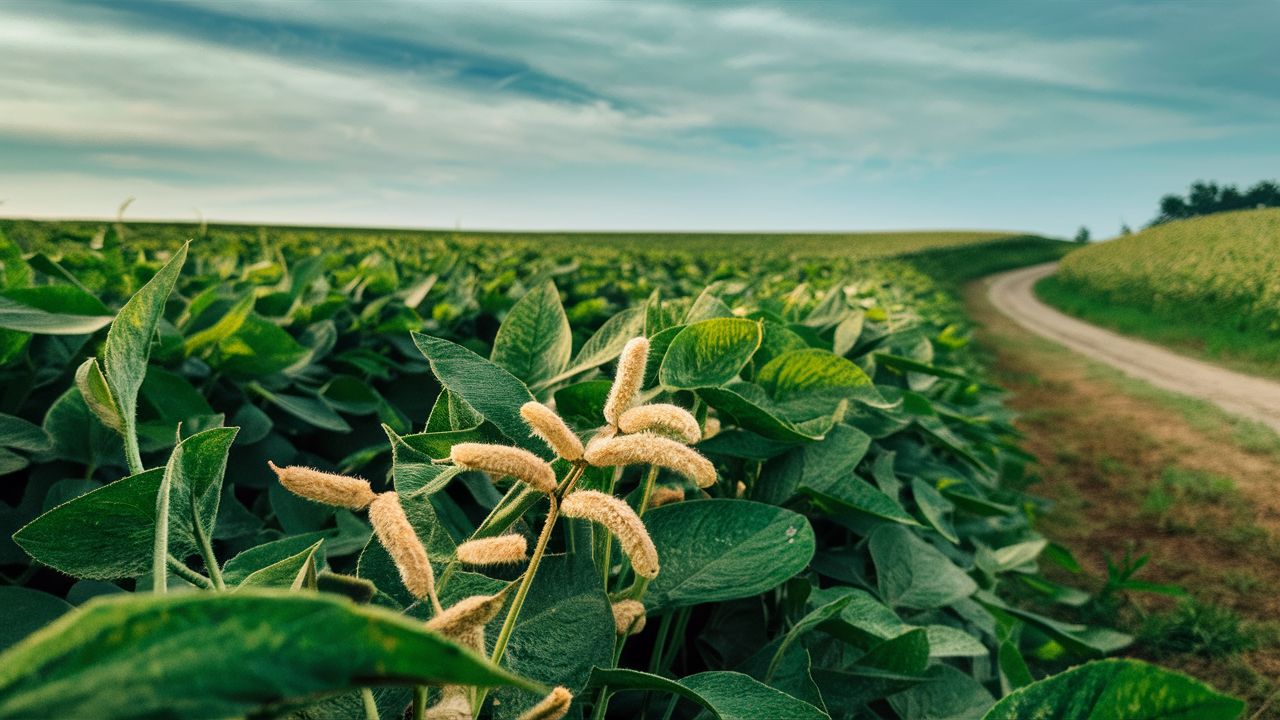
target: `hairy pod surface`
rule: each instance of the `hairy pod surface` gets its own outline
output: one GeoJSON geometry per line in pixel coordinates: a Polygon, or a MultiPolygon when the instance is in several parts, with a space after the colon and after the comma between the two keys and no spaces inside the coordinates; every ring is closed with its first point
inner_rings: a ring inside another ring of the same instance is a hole
{"type": "Polygon", "coordinates": [[[467,541],[457,546],[456,553],[460,562],[472,565],[493,565],[518,563],[527,560],[528,543],[524,536],[516,534],[507,534],[498,536],[467,541]]]}
{"type": "Polygon", "coordinates": [[[476,443],[458,443],[451,448],[451,459],[454,464],[465,469],[484,471],[495,478],[509,476],[527,484],[544,493],[551,494],[556,490],[556,480],[554,471],[550,465],[532,453],[519,448],[503,445],[476,443]]]}
{"type": "Polygon", "coordinates": [[[439,613],[426,622],[425,627],[455,640],[464,640],[478,627],[482,633],[485,625],[496,617],[505,603],[506,593],[502,592],[491,596],[479,595],[465,598],[439,613]]]}
{"type": "Polygon", "coordinates": [[[374,500],[376,495],[367,481],[360,478],[325,472],[301,466],[287,466],[282,469],[269,460],[268,465],[276,474],[282,486],[294,494],[323,504],[357,510],[365,510],[374,500]]]}
{"type": "Polygon", "coordinates": [[[693,415],[683,408],[669,404],[650,404],[628,409],[620,416],[618,424],[620,430],[625,433],[638,433],[646,431],[653,431],[670,435],[688,445],[696,443],[702,438],[702,431],[693,415]]]}
{"type": "Polygon", "coordinates": [[[646,611],[642,602],[632,599],[624,599],[612,604],[611,609],[615,622],[616,632],[618,636],[637,634],[644,629],[646,622],[646,611]]]}
{"type": "Polygon", "coordinates": [[[559,457],[572,462],[582,459],[584,450],[582,442],[555,411],[543,404],[532,400],[521,407],[520,414],[536,436],[543,440],[559,457]]]}
{"type": "Polygon", "coordinates": [[[660,486],[654,489],[651,495],[648,507],[653,508],[685,500],[685,492],[683,488],[667,486],[660,486]]]}
{"type": "Polygon", "coordinates": [[[641,433],[633,435],[626,435],[590,442],[584,457],[592,466],[603,467],[643,464],[653,465],[674,471],[690,479],[700,488],[707,488],[716,482],[716,472],[711,462],[694,450],[674,440],[650,433],[641,433]]]}
{"type": "Polygon", "coordinates": [[[572,693],[566,688],[562,686],[557,686],[547,696],[536,705],[519,716],[517,720],[560,720],[567,714],[573,699],[572,693]]]}
{"type": "Polygon", "coordinates": [[[627,503],[611,495],[592,490],[583,490],[569,494],[561,503],[561,513],[568,517],[590,520],[607,528],[617,538],[622,549],[628,556],[637,575],[651,579],[657,576],[660,569],[656,548],[641,519],[627,503]]]}
{"type": "Polygon", "coordinates": [[[437,703],[426,710],[423,716],[426,720],[471,720],[470,692],[468,687],[456,685],[447,685],[442,688],[441,697],[437,703]]]}
{"type": "Polygon", "coordinates": [[[395,563],[405,586],[413,596],[421,600],[434,599],[434,573],[427,553],[409,521],[395,492],[384,492],[375,498],[369,508],[369,518],[377,537],[395,563]]]}
{"type": "Polygon", "coordinates": [[[648,358],[649,342],[646,337],[635,337],[624,346],[618,361],[615,379],[606,400],[603,410],[604,417],[612,425],[617,425],[621,414],[630,407],[643,382],[648,358]]]}

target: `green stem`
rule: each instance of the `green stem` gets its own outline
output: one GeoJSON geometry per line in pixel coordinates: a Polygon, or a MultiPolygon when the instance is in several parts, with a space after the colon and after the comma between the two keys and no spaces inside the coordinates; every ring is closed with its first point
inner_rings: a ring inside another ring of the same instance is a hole
{"type": "Polygon", "coordinates": [[[123,435],[126,459],[131,475],[136,475],[142,473],[145,469],[142,462],[140,454],[139,444],[135,427],[131,423],[124,428],[123,435]]]}
{"type": "Polygon", "coordinates": [[[167,575],[166,566],[168,554],[168,531],[170,484],[167,471],[161,481],[156,500],[156,522],[154,535],[152,568],[153,576],[153,593],[164,594],[167,588],[167,575]]]}
{"type": "Polygon", "coordinates": [[[648,507],[651,496],[658,474],[658,468],[655,466],[650,466],[645,478],[639,507],[636,514],[642,518],[648,507]]]}
{"type": "Polygon", "coordinates": [[[424,720],[425,716],[427,695],[427,687],[419,685],[414,687],[413,691],[412,712],[412,720],[424,720]]]}
{"type": "Polygon", "coordinates": [[[674,661],[676,656],[682,645],[678,640],[684,637],[690,616],[690,608],[686,608],[679,609],[678,614],[679,612],[672,638],[678,641],[670,643],[662,660],[659,667],[659,672],[664,672],[668,670],[674,661]]]}
{"type": "Polygon", "coordinates": [[[361,692],[366,720],[380,720],[380,717],[376,702],[370,688],[364,687],[361,692]]]}
{"type": "MultiPolygon", "coordinates": [[[[491,655],[491,661],[495,666],[500,663],[517,621],[524,602],[548,543],[558,517],[559,509],[559,499],[570,492],[587,467],[584,461],[576,464],[549,499],[549,509],[534,550],[500,632],[491,655]]],[[[473,707],[473,717],[478,715],[488,693],[486,688],[479,693],[477,701],[473,707]]]]}
{"type": "Polygon", "coordinates": [[[210,539],[205,531],[197,514],[193,502],[192,507],[192,524],[195,537],[208,574],[214,589],[219,591],[226,590],[218,561],[213,551],[210,539]]]}
{"type": "Polygon", "coordinates": [[[205,589],[211,589],[214,587],[212,582],[207,578],[189,567],[176,557],[171,554],[167,554],[167,562],[168,568],[173,570],[176,574],[191,583],[205,589]]]}

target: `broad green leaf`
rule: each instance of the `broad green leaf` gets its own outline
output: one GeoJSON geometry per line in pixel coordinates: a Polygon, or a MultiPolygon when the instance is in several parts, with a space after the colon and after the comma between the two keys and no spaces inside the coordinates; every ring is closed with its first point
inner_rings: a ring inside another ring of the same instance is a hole
{"type": "Polygon", "coordinates": [[[326,533],[314,532],[291,536],[256,546],[243,551],[226,562],[222,569],[224,581],[229,585],[237,585],[256,572],[307,551],[315,543],[324,539],[326,533]]]}
{"type": "Polygon", "coordinates": [[[644,333],[644,308],[637,307],[624,310],[609,319],[584,343],[567,368],[562,372],[536,385],[534,389],[540,390],[556,383],[561,382],[611,361],[618,357],[622,349],[629,340],[644,333]]]}
{"type": "Polygon", "coordinates": [[[1014,692],[1000,701],[984,716],[982,720],[1021,720],[1028,717],[1043,720],[1233,720],[1241,715],[1245,707],[1240,700],[1218,693],[1195,679],[1136,660],[1110,659],[1092,662],[1031,684],[1014,692]]]}
{"type": "Polygon", "coordinates": [[[79,463],[90,467],[115,466],[124,466],[123,455],[119,435],[104,424],[89,408],[80,393],[75,388],[70,388],[57,398],[44,417],[42,427],[53,440],[54,446],[51,454],[55,458],[79,463]]]}
{"type": "Polygon", "coordinates": [[[978,720],[994,701],[989,691],[970,675],[950,665],[940,664],[929,668],[927,680],[907,690],[889,697],[889,703],[900,717],[943,720],[978,720]]]}
{"type": "Polygon", "coordinates": [[[812,528],[803,516],[785,509],[748,501],[721,499],[679,503],[656,508],[645,515],[644,521],[657,548],[661,571],[649,586],[644,600],[652,613],[698,604],[747,597],[771,589],[805,568],[814,554],[815,542],[812,528]]]}
{"type": "Polygon", "coordinates": [[[987,591],[980,591],[973,597],[996,616],[1011,620],[1015,618],[1024,622],[1049,636],[1075,654],[1083,656],[1098,656],[1113,653],[1131,644],[1133,640],[1132,636],[1107,628],[1086,626],[1081,624],[1063,622],[1012,606],[987,591]]]}
{"type": "Polygon", "coordinates": [[[5,650],[73,609],[72,605],[56,596],[30,588],[14,586],[0,586],[0,607],[4,607],[4,613],[0,617],[0,651],[5,650]]]}
{"type": "Polygon", "coordinates": [[[35,287],[10,289],[0,292],[0,328],[22,332],[50,335],[89,335],[112,322],[111,312],[95,297],[76,287],[60,285],[47,285],[35,287]]]}
{"type": "Polygon", "coordinates": [[[197,540],[198,534],[211,539],[214,530],[228,455],[238,428],[216,428],[199,433],[183,440],[174,449],[166,466],[164,483],[169,486],[169,508],[168,527],[170,552],[180,558],[191,548],[199,547],[197,540]]]}
{"type": "Polygon", "coordinates": [[[200,331],[193,334],[184,341],[183,350],[187,356],[201,354],[214,347],[240,329],[253,310],[255,297],[252,293],[248,293],[238,301],[217,321],[200,331]]]}
{"type": "MultiPolygon", "coordinates": [[[[14,535],[15,542],[33,558],[67,575],[86,579],[111,580],[137,576],[149,570],[155,525],[156,499],[163,478],[164,468],[156,468],[111,483],[52,509],[25,526],[14,535]]],[[[196,549],[189,547],[181,549],[188,555],[196,549]]]]}
{"type": "Polygon", "coordinates": [[[218,718],[246,715],[279,702],[373,685],[441,684],[518,685],[537,692],[543,688],[494,666],[468,650],[424,629],[421,623],[377,607],[357,605],[338,596],[262,589],[233,593],[110,596],[95,599],[0,655],[0,717],[44,716],[53,707],[63,717],[125,718],[144,717],[218,718]]]}
{"type": "Polygon", "coordinates": [[[663,692],[683,697],[699,705],[718,720],[757,720],[761,718],[773,718],[793,720],[829,720],[829,716],[817,708],[741,673],[725,671],[704,672],[675,681],[658,675],[632,670],[618,668],[608,669],[597,667],[592,670],[589,687],[593,689],[607,686],[611,692],[626,691],[644,691],[663,692]]]}
{"type": "Polygon", "coordinates": [[[833,427],[822,442],[808,443],[767,464],[756,484],[753,499],[780,505],[786,503],[802,486],[820,494],[832,487],[858,481],[854,476],[854,470],[870,448],[870,438],[864,433],[842,423],[833,427]]]}
{"type": "Polygon", "coordinates": [[[864,371],[851,361],[828,351],[815,348],[787,352],[775,358],[758,371],[756,381],[771,399],[774,406],[783,417],[799,422],[824,415],[830,415],[840,401],[858,402],[875,407],[888,406],[864,371]]]}
{"type": "Polygon", "coordinates": [[[673,340],[663,359],[659,372],[659,379],[662,385],[671,389],[693,389],[720,386],[736,378],[761,343],[761,328],[758,322],[741,318],[715,318],[687,325],[673,340]]]}
{"type": "Polygon", "coordinates": [[[579,423],[584,427],[598,427],[606,423],[603,413],[603,407],[612,386],[612,380],[590,380],[569,385],[556,390],[554,394],[556,412],[572,426],[579,423]]]}
{"type": "Polygon", "coordinates": [[[154,337],[166,303],[174,287],[186,258],[189,244],[184,244],[164,266],[139,290],[123,306],[112,323],[104,345],[102,360],[102,372],[123,421],[125,435],[129,433],[136,423],[138,392],[144,379],[154,337]]]}
{"type": "Polygon", "coordinates": [[[287,413],[307,423],[323,429],[338,432],[350,432],[352,427],[320,396],[307,396],[272,392],[258,385],[251,383],[249,387],[266,400],[287,413]]]}
{"type": "Polygon", "coordinates": [[[305,360],[311,352],[285,330],[269,320],[250,313],[233,332],[217,340],[209,359],[210,365],[224,372],[243,378],[258,378],[284,371],[305,360]]]}
{"type": "Polygon", "coordinates": [[[926,481],[918,477],[911,480],[912,493],[921,512],[927,522],[946,539],[954,544],[959,544],[959,539],[949,517],[954,508],[953,504],[949,501],[930,484],[926,481]]]}
{"type": "Polygon", "coordinates": [[[799,620],[795,622],[783,637],[772,657],[764,676],[764,682],[770,682],[775,674],[784,656],[795,641],[821,624],[839,615],[853,598],[846,594],[811,611],[799,620]]]}
{"type": "Polygon", "coordinates": [[[745,429],[771,440],[793,443],[821,440],[839,419],[834,414],[844,415],[842,406],[830,417],[817,418],[803,423],[794,423],[777,415],[769,405],[769,400],[758,386],[743,382],[735,382],[720,388],[704,388],[697,391],[699,396],[709,405],[736,424],[745,429]]]}
{"type": "Polygon", "coordinates": [[[549,280],[530,290],[512,307],[497,331],[490,359],[530,387],[555,376],[565,368],[569,361],[572,350],[572,333],[555,284],[549,280]]]}
{"type": "Polygon", "coordinates": [[[876,580],[881,597],[890,605],[921,609],[931,609],[945,606],[973,594],[978,586],[967,574],[940,552],[906,528],[899,525],[885,525],[876,529],[869,538],[869,549],[876,568],[876,580]]]}
{"type": "Polygon", "coordinates": [[[856,661],[859,666],[874,668],[888,672],[906,675],[917,675],[925,671],[930,657],[930,645],[926,629],[916,628],[884,641],[872,648],[864,655],[856,661]]]}
{"type": "Polygon", "coordinates": [[[519,410],[522,405],[534,399],[524,383],[501,367],[450,341],[414,332],[412,337],[415,344],[430,363],[433,373],[444,387],[463,400],[497,428],[516,445],[547,458],[551,454],[546,445],[532,436],[528,427],[520,416],[519,410]]]}
{"type": "Polygon", "coordinates": [[[53,440],[43,428],[21,418],[6,414],[0,413],[0,446],[27,452],[44,452],[50,450],[53,445],[53,440]]]}
{"type": "Polygon", "coordinates": [[[706,288],[696,298],[683,319],[685,324],[692,324],[700,321],[717,318],[733,318],[733,310],[726,304],[713,292],[713,288],[706,288]]]}
{"type": "MultiPolygon", "coordinates": [[[[560,555],[545,557],[540,565],[516,624],[504,656],[503,665],[519,675],[549,684],[564,685],[576,694],[586,687],[592,668],[609,664],[612,658],[616,629],[608,600],[589,556],[573,557],[560,555]]],[[[538,695],[512,688],[499,690],[494,697],[502,702],[495,708],[495,718],[512,718],[541,699],[538,695]]]]}
{"type": "Polygon", "coordinates": [[[251,573],[238,583],[237,590],[252,587],[284,587],[296,590],[302,588],[309,577],[311,584],[315,583],[316,568],[315,557],[324,540],[319,540],[302,551],[251,573]]]}

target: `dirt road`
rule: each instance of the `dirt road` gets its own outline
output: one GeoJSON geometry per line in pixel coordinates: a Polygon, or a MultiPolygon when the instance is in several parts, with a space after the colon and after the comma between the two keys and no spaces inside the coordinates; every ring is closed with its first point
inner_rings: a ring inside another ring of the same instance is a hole
{"type": "Polygon", "coordinates": [[[988,279],[988,298],[994,307],[1024,328],[1095,360],[1108,364],[1133,377],[1141,379],[1163,389],[1203,399],[1219,406],[1225,411],[1264,423],[1280,432],[1280,382],[1249,376],[1177,354],[1152,344],[1128,338],[1071,317],[1048,306],[1035,297],[1033,287],[1036,281],[1054,272],[1057,263],[1049,263],[998,274],[988,279]]]}

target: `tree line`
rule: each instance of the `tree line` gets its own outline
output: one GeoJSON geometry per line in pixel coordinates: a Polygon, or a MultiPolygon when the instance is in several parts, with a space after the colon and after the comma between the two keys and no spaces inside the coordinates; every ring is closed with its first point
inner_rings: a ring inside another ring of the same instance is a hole
{"type": "Polygon", "coordinates": [[[1234,185],[1219,185],[1215,182],[1197,181],[1192,183],[1186,196],[1175,194],[1168,194],[1162,197],[1159,203],[1159,214],[1149,225],[1156,225],[1171,221],[1219,212],[1264,207],[1280,207],[1280,184],[1275,181],[1261,181],[1243,191],[1234,185]]]}

